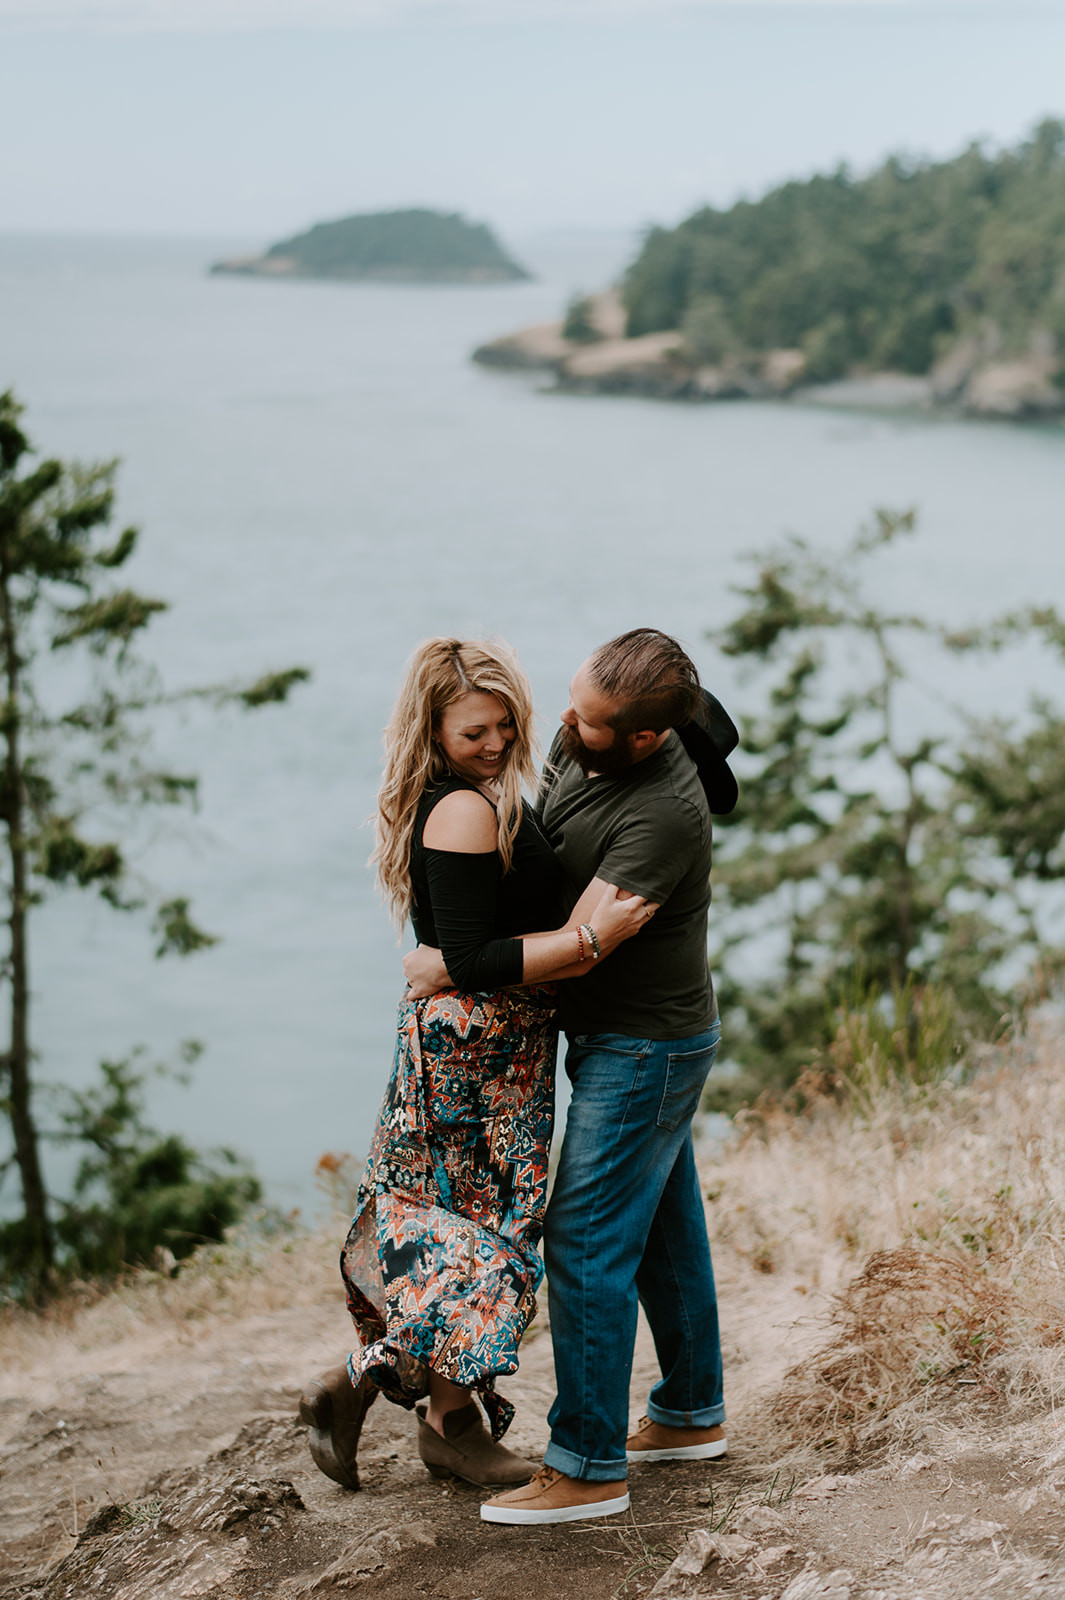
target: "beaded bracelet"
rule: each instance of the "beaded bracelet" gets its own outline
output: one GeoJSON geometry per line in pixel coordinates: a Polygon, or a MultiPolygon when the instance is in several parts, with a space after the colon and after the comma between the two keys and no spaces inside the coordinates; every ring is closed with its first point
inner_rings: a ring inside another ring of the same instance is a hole
{"type": "Polygon", "coordinates": [[[582,929],[579,925],[576,930],[578,943],[578,961],[583,963],[586,958],[585,953],[582,929]]]}
{"type": "Polygon", "coordinates": [[[593,959],[599,959],[601,951],[598,939],[594,929],[589,922],[581,925],[581,931],[586,935],[593,954],[593,959]]]}

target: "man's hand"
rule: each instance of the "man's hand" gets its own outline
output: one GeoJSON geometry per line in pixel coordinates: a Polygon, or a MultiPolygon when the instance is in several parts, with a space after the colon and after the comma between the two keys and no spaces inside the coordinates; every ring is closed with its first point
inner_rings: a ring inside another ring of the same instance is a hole
{"type": "Polygon", "coordinates": [[[403,968],[408,981],[408,998],[416,1000],[430,996],[453,985],[440,951],[433,947],[419,945],[403,958],[403,968]]]}

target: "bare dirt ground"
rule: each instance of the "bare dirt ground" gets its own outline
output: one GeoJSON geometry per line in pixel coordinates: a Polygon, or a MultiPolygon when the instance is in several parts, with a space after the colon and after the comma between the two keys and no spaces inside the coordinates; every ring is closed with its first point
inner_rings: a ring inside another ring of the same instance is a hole
{"type": "MultiPolygon", "coordinates": [[[[380,1600],[611,1600],[616,1597],[721,1595],[746,1600],[965,1600],[970,1596],[1065,1597],[1065,1423],[1052,1413],[1023,1410],[966,1376],[936,1386],[925,1407],[870,1457],[776,1448],[767,1407],[787,1370],[822,1347],[818,1295],[786,1269],[768,1273],[725,1245],[716,1247],[726,1340],[731,1452],[723,1463],[658,1464],[633,1471],[630,1515],[563,1527],[507,1528],[480,1524],[476,1489],[431,1479],[417,1457],[412,1417],[382,1400],[370,1412],[360,1453],[364,1488],[351,1495],[317,1474],[294,1413],[306,1377],[336,1362],[348,1348],[348,1323],[333,1276],[333,1242],[314,1237],[235,1270],[228,1259],[187,1279],[141,1284],[62,1318],[5,1324],[0,1397],[0,1594],[31,1600],[282,1600],[363,1592],[380,1600]]],[[[544,1446],[553,1381],[545,1314],[524,1346],[521,1372],[501,1387],[520,1407],[508,1443],[536,1458],[544,1446]]],[[[634,1420],[656,1371],[648,1337],[641,1329],[633,1387],[634,1420]]]]}

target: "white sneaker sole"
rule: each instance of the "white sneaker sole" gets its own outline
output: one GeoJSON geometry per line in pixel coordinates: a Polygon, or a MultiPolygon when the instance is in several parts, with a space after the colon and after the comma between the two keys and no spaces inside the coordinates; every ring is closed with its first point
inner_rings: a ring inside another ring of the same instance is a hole
{"type": "Polygon", "coordinates": [[[623,1496],[584,1505],[575,1505],[541,1509],[530,1509],[482,1504],[480,1511],[481,1520],[492,1523],[525,1525],[557,1523],[596,1518],[624,1512],[629,1509],[630,1499],[627,1491],[623,1496]]]}
{"type": "Polygon", "coordinates": [[[729,1447],[725,1438],[693,1446],[627,1451],[626,1455],[628,1464],[648,1463],[665,1461],[704,1460],[715,1459],[725,1455],[729,1447]]]}

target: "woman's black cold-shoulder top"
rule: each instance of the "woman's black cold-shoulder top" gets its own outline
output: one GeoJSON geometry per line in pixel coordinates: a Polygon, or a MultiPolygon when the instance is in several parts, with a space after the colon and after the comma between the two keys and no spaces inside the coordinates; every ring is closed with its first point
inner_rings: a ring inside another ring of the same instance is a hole
{"type": "Polygon", "coordinates": [[[467,992],[487,991],[522,983],[523,954],[519,935],[558,928],[564,920],[561,867],[542,833],[533,809],[524,803],[510,869],[504,873],[498,852],[466,853],[425,848],[421,840],[431,810],[449,793],[462,789],[479,790],[464,779],[453,775],[426,793],[419,806],[412,840],[411,873],[413,896],[411,919],[418,942],[440,948],[454,985],[467,992]]]}

